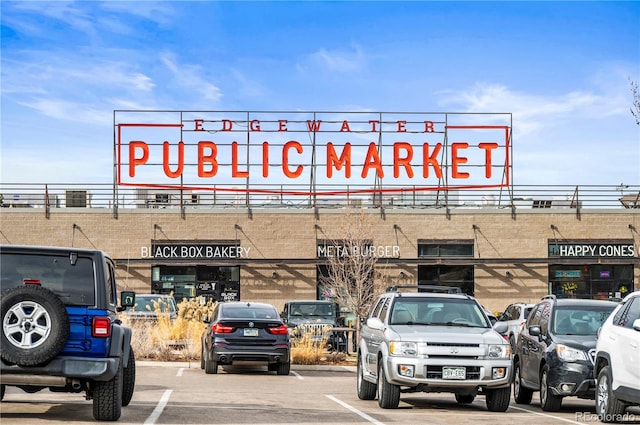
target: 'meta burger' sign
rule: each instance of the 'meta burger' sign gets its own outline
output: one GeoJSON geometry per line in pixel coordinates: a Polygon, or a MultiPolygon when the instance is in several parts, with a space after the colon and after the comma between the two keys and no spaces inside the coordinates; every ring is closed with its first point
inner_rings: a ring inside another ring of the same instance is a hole
{"type": "Polygon", "coordinates": [[[297,195],[429,190],[434,189],[486,188],[508,186],[510,177],[511,114],[399,113],[334,112],[330,113],[306,112],[116,111],[114,115],[116,163],[118,185],[127,186],[288,194],[297,195]]]}

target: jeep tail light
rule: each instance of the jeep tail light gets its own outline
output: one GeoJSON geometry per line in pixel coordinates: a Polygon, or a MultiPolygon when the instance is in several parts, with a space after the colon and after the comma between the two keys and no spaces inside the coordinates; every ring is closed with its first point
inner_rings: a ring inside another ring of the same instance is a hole
{"type": "Polygon", "coordinates": [[[284,325],[279,325],[281,326],[268,327],[267,330],[270,334],[279,335],[284,335],[288,334],[288,328],[284,325]]]}
{"type": "Polygon", "coordinates": [[[92,337],[110,337],[111,331],[111,322],[110,318],[106,317],[94,317],[92,323],[92,337]]]}
{"type": "Polygon", "coordinates": [[[233,332],[235,328],[234,327],[225,325],[220,323],[213,324],[211,329],[214,334],[222,334],[231,333],[233,332]]]}
{"type": "Polygon", "coordinates": [[[41,281],[38,279],[24,279],[23,282],[25,284],[41,285],[41,281]]]}

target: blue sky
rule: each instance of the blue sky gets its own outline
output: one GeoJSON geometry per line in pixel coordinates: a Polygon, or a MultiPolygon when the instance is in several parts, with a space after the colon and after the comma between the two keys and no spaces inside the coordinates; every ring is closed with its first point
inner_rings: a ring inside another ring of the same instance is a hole
{"type": "Polygon", "coordinates": [[[337,2],[233,2],[1,1],[1,116],[0,179],[5,183],[111,183],[113,176],[113,111],[122,109],[315,111],[508,112],[513,114],[513,183],[539,185],[640,184],[640,129],[630,112],[632,101],[630,80],[640,81],[640,2],[337,2]]]}

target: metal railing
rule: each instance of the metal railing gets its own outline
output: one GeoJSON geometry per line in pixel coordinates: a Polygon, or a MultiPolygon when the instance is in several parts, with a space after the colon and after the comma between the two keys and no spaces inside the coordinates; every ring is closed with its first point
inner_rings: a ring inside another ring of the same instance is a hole
{"type": "MultiPolygon", "coordinates": [[[[44,183],[0,183],[0,206],[4,208],[37,208],[49,210],[62,209],[73,209],[79,211],[86,209],[113,209],[116,214],[119,209],[158,209],[182,211],[224,208],[290,208],[343,208],[348,207],[395,209],[443,209],[450,210],[473,209],[509,209],[513,211],[549,209],[581,211],[591,209],[640,209],[640,185],[584,185],[580,186],[558,185],[537,186],[531,185],[512,186],[494,189],[452,190],[424,190],[417,186],[386,186],[375,189],[353,186],[340,189],[343,195],[288,195],[286,187],[263,186],[250,193],[242,192],[217,191],[215,185],[208,190],[172,190],[144,188],[140,189],[120,188],[112,184],[44,183]]],[[[327,187],[322,190],[328,192],[332,189],[327,187]]]]}

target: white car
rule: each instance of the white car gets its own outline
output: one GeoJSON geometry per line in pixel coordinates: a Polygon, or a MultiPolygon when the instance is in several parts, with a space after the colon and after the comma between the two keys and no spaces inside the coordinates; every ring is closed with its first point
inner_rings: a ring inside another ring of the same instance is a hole
{"type": "Polygon", "coordinates": [[[510,343],[513,351],[515,348],[518,336],[528,317],[535,304],[531,304],[518,302],[517,303],[513,303],[507,306],[504,312],[499,315],[497,322],[493,325],[500,323],[506,323],[508,327],[507,331],[503,334],[510,343]]]}
{"type": "Polygon", "coordinates": [[[594,372],[596,380],[596,411],[601,421],[609,423],[625,420],[624,410],[629,406],[640,405],[640,290],[626,296],[620,305],[610,315],[599,330],[596,347],[594,372]]]}

